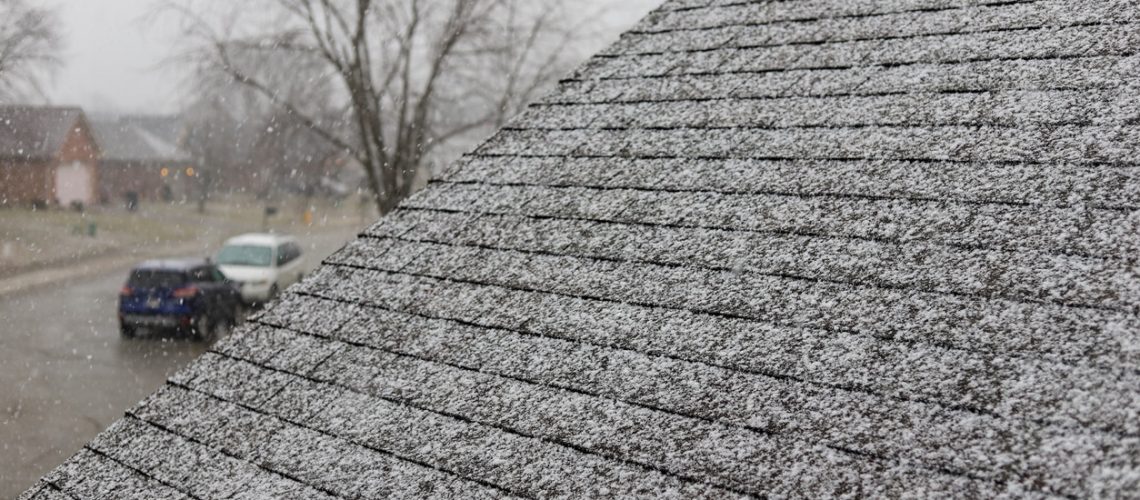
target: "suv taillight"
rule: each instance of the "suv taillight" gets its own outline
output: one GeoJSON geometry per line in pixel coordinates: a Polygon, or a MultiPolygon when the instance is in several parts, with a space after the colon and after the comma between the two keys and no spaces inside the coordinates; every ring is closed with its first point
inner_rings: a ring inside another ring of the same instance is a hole
{"type": "Polygon", "coordinates": [[[133,290],[128,286],[123,286],[120,291],[120,295],[123,296],[129,296],[133,294],[133,290]]]}
{"type": "Polygon", "coordinates": [[[194,286],[188,286],[183,288],[175,289],[171,295],[175,298],[190,298],[196,296],[200,290],[194,286]]]}

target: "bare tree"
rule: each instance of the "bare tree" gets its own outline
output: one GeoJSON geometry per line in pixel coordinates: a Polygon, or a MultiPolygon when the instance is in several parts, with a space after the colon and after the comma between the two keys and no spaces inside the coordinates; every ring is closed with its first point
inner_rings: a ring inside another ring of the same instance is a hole
{"type": "Polygon", "coordinates": [[[381,213],[386,213],[411,192],[430,159],[448,145],[502,123],[577,60],[566,47],[571,38],[584,35],[585,24],[566,26],[566,20],[582,17],[566,15],[567,2],[556,0],[265,0],[256,6],[275,15],[265,29],[251,30],[228,13],[228,22],[211,22],[201,11],[182,4],[172,6],[186,21],[186,36],[195,42],[188,56],[211,70],[252,91],[336,147],[352,155],[364,168],[369,188],[381,213]],[[320,86],[335,82],[335,103],[321,110],[297,87],[320,86]],[[306,78],[281,79],[283,57],[310,63],[306,78]],[[323,120],[329,111],[341,113],[341,120],[323,120]]]}
{"type": "Polygon", "coordinates": [[[48,8],[30,6],[25,0],[0,0],[0,102],[26,99],[32,94],[43,96],[43,79],[49,71],[55,69],[60,64],[59,53],[60,49],[59,22],[54,12],[48,8]]]}

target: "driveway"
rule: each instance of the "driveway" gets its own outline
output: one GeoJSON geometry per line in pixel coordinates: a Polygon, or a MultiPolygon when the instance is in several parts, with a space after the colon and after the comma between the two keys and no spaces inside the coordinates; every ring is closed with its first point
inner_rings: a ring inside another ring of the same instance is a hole
{"type": "MultiPolygon", "coordinates": [[[[83,278],[74,283],[53,285],[0,298],[0,498],[13,498],[68,457],[134,404],[159,387],[167,377],[205,351],[206,346],[177,338],[148,338],[120,341],[115,314],[118,293],[129,265],[83,278]]],[[[354,235],[355,229],[345,228],[298,236],[305,247],[310,268],[354,235]]]]}

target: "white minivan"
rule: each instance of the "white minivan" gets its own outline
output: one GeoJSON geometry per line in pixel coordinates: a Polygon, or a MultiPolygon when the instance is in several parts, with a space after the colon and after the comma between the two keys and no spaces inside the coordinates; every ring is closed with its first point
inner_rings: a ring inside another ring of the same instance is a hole
{"type": "Polygon", "coordinates": [[[248,303],[261,303],[273,299],[279,291],[300,280],[304,272],[304,257],[301,247],[293,237],[283,235],[260,233],[250,233],[228,239],[217,255],[216,262],[222,273],[231,281],[238,283],[243,300],[248,303]]]}

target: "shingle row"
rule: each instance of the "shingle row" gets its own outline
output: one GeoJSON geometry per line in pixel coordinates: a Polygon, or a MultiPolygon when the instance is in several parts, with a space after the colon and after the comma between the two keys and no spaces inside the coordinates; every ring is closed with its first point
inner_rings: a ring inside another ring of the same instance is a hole
{"type": "Polygon", "coordinates": [[[440,184],[408,201],[408,207],[479,213],[498,213],[657,225],[673,225],[742,231],[800,234],[899,242],[929,242],[969,248],[1020,250],[1034,250],[1047,253],[1128,259],[1140,249],[1140,215],[1131,210],[1092,209],[1086,206],[1050,207],[990,204],[982,205],[922,200],[833,197],[804,197],[780,194],[727,194],[716,192],[677,192],[589,188],[467,184],[440,184]]]}
{"type": "MultiPolygon", "coordinates": [[[[337,338],[364,339],[377,349],[357,348],[323,366],[313,377],[362,393],[397,400],[443,413],[464,415],[472,420],[627,461],[651,465],[677,475],[721,485],[759,495],[797,496],[830,495],[845,491],[861,491],[867,494],[899,495],[904,491],[957,491],[961,494],[993,495],[1002,490],[999,485],[842,452],[817,443],[774,438],[766,431],[712,421],[707,412],[693,417],[607,398],[613,394],[586,393],[556,388],[563,381],[576,388],[598,387],[601,379],[587,385],[560,374],[588,369],[599,375],[609,367],[623,366],[636,370],[638,355],[607,359],[598,352],[590,359],[570,346],[567,359],[550,355],[561,346],[443,322],[418,321],[415,317],[363,311],[332,335],[337,338]],[[519,363],[495,364],[493,352],[526,354],[519,363]],[[779,464],[799,463],[795,473],[780,472],[779,464]],[[599,362],[586,369],[582,363],[599,362]],[[377,337],[378,330],[392,333],[377,337]]],[[[344,307],[339,303],[321,307],[344,307]]],[[[660,401],[668,407],[676,402],[660,401]]]]}
{"type": "MultiPolygon", "coordinates": [[[[1074,26],[1087,24],[1126,23],[1140,20],[1140,13],[1130,0],[1043,0],[1034,2],[996,3],[933,11],[915,11],[859,17],[825,17],[816,21],[768,22],[756,26],[755,18],[741,17],[733,24],[696,30],[695,27],[704,26],[699,19],[668,21],[684,23],[681,31],[661,31],[660,27],[646,26],[646,32],[634,31],[625,35],[601,54],[610,56],[717,49],[731,47],[750,47],[832,43],[847,41],[960,34],[1028,28],[1074,26]]],[[[688,16],[700,18],[701,12],[691,11],[688,16]]]]}
{"type": "Polygon", "coordinates": [[[763,1],[735,0],[686,0],[681,2],[668,2],[660,9],[650,14],[633,28],[632,32],[679,30],[698,30],[715,27],[745,24],[757,25],[793,21],[801,22],[828,19],[871,17],[886,17],[899,13],[946,10],[959,11],[969,8],[994,4],[998,5],[1010,3],[1032,3],[1024,0],[853,0],[838,2],[831,0],[791,0],[763,1]]]}
{"type": "MultiPolygon", "coordinates": [[[[1129,434],[1140,432],[1136,411],[1140,405],[1140,375],[1129,364],[1116,368],[1094,368],[1032,359],[1041,352],[1079,358],[1135,358],[1136,317],[1003,302],[938,296],[919,292],[868,290],[725,271],[717,272],[634,263],[602,262],[572,257],[558,257],[497,250],[397,241],[368,267],[381,272],[350,275],[345,287],[362,298],[377,294],[356,286],[393,272],[598,300],[754,320],[779,326],[812,328],[816,331],[851,333],[910,345],[916,343],[962,350],[958,363],[945,363],[951,356],[906,377],[919,383],[890,380],[881,383],[902,383],[902,394],[941,401],[948,405],[963,405],[1005,415],[1129,434]],[[1005,360],[1001,357],[1021,353],[1021,357],[1005,360]],[[1104,331],[1106,322],[1120,322],[1104,331]]],[[[330,258],[332,263],[356,264],[350,255],[330,258]]]]}
{"type": "Polygon", "coordinates": [[[544,157],[467,157],[442,178],[448,182],[570,187],[627,188],[646,190],[703,191],[739,194],[779,193],[803,196],[842,196],[942,200],[952,202],[1025,204],[1059,206],[1085,205],[1098,208],[1140,209],[1140,168],[1110,168],[1069,165],[972,163],[904,161],[719,160],[544,157]]]}
{"type": "Polygon", "coordinates": [[[181,500],[193,498],[181,492],[105,456],[86,449],[82,449],[42,479],[39,493],[32,489],[19,498],[23,500],[48,500],[67,499],[94,500],[98,499],[143,500],[181,500]]]}
{"type": "Polygon", "coordinates": [[[1131,124],[1114,126],[1028,126],[1016,129],[984,126],[906,127],[877,126],[838,128],[732,129],[505,130],[484,144],[477,152],[482,155],[602,156],[722,158],[935,160],[1090,164],[1123,162],[1135,166],[1134,158],[1140,158],[1140,127],[1131,124]]]}
{"type": "Polygon", "coordinates": [[[758,100],[739,99],[608,104],[560,105],[556,109],[536,106],[511,122],[507,128],[518,129],[643,128],[766,128],[888,126],[986,126],[1013,127],[1068,124],[1109,125],[1130,123],[1140,117],[1140,98],[1132,91],[1079,91],[1024,91],[988,93],[920,94],[881,96],[799,97],[758,100]]]}
{"type": "Polygon", "coordinates": [[[747,49],[720,49],[712,51],[622,56],[593,59],[574,73],[573,80],[588,80],[614,78],[642,78],[655,76],[718,73],[766,72],[811,69],[833,69],[862,67],[1018,59],[1063,58],[1096,55],[1135,55],[1140,47],[1140,32],[1134,24],[1109,24],[1070,27],[1004,31],[929,37],[843,42],[818,45],[796,45],[747,49]]]}
{"type": "MultiPolygon", "coordinates": [[[[560,387],[663,412],[656,421],[670,421],[672,413],[721,422],[739,428],[716,436],[740,435],[740,429],[879,456],[872,463],[897,459],[915,460],[929,468],[964,471],[973,477],[981,477],[1060,492],[1081,492],[1093,475],[1127,477],[1123,472],[1134,466],[1138,440],[1056,428],[1035,429],[1027,436],[1009,432],[1025,423],[915,402],[899,401],[863,393],[654,355],[640,354],[639,350],[682,353],[689,348],[711,352],[726,346],[727,338],[711,339],[698,327],[687,333],[677,317],[655,338],[625,331],[631,325],[625,321],[654,314],[615,315],[617,307],[584,316],[582,306],[552,309],[567,304],[541,300],[546,316],[527,321],[519,334],[504,330],[473,327],[445,321],[300,297],[290,299],[288,305],[351,310],[351,319],[329,336],[421,360],[493,374],[539,386],[519,389],[511,382],[468,373],[462,388],[495,387],[517,394],[520,390],[559,392],[542,386],[560,387]],[[1061,477],[1040,463],[1101,463],[1076,475],[1061,477]],[[1065,451],[1055,448],[1065,442],[1065,451]]],[[[413,364],[431,372],[447,369],[419,361],[399,361],[386,355],[339,356],[327,369],[328,376],[369,387],[397,385],[387,389],[416,399],[453,385],[428,382],[413,386],[401,365],[413,364]]],[[[493,294],[513,312],[488,307],[460,312],[454,304],[489,294],[486,288],[440,284],[434,291],[441,300],[407,307],[429,314],[476,316],[486,309],[479,321],[494,324],[509,315],[526,315],[517,306],[528,303],[521,293],[493,294]]],[[[588,446],[633,446],[638,453],[663,453],[672,445],[667,438],[654,445],[655,436],[600,439],[607,426],[587,423],[589,414],[574,419],[566,408],[553,409],[565,417],[544,419],[545,425],[585,429],[565,437],[588,446]]],[[[506,424],[535,417],[517,407],[500,408],[504,397],[447,393],[436,404],[460,404],[470,414],[499,413],[506,424]]],[[[384,288],[363,300],[383,304],[404,290],[384,288]]],[[[739,471],[750,474],[746,463],[713,468],[707,474],[739,471]]],[[[790,443],[781,446],[806,457],[811,454],[790,443]]],[[[820,366],[831,361],[827,349],[820,349],[820,366]]],[[[650,319],[641,328],[647,331],[658,327],[650,319]]],[[[737,324],[736,339],[749,329],[737,324]]],[[[764,337],[764,332],[749,332],[751,338],[764,337]]],[[[1112,487],[1128,487],[1120,479],[1112,487]]],[[[545,411],[528,404],[532,412],[545,411]]]]}
{"type": "Polygon", "coordinates": [[[216,449],[133,418],[123,418],[96,437],[88,447],[118,462],[127,464],[141,472],[194,498],[215,498],[252,499],[269,497],[287,499],[322,499],[335,498],[301,482],[268,471],[253,464],[227,455],[216,449]]]}
{"type": "Polygon", "coordinates": [[[734,98],[747,99],[801,96],[870,95],[929,92],[973,92],[1009,90],[1042,91],[1061,89],[1114,89],[1128,84],[1140,75],[1140,57],[1134,56],[1096,56],[1052,59],[1010,60],[900,66],[878,66],[843,69],[799,70],[780,72],[666,76],[604,80],[570,80],[562,82],[556,90],[541,102],[547,103],[605,103],[734,98]]]}
{"type": "MultiPolygon", "coordinates": [[[[256,385],[263,379],[274,381],[280,378],[299,392],[280,396],[295,401],[303,397],[320,402],[316,405],[280,407],[258,398],[232,401],[262,412],[301,422],[313,429],[420,463],[432,465],[525,497],[579,495],[594,496],[609,495],[666,498],[727,498],[740,496],[711,485],[682,481],[672,476],[632,464],[605,458],[491,425],[480,424],[463,415],[449,415],[407,404],[396,398],[371,395],[316,380],[294,376],[269,367],[208,354],[195,366],[218,372],[219,376],[195,377],[187,382],[188,388],[225,399],[246,393],[245,388],[256,385]],[[234,364],[241,375],[229,373],[234,364]]],[[[311,462],[315,465],[340,459],[356,463],[362,461],[349,450],[340,450],[294,435],[281,437],[286,442],[306,444],[286,459],[311,462]]],[[[441,484],[426,478],[421,482],[398,485],[404,487],[433,487],[441,484]]],[[[328,470],[315,476],[315,480],[329,480],[328,470]]],[[[464,495],[480,493],[473,488],[464,495]]],[[[441,489],[439,496],[450,496],[441,489]]]]}
{"type": "MultiPolygon", "coordinates": [[[[416,464],[268,415],[197,392],[174,386],[166,386],[139,405],[132,413],[142,420],[155,423],[266,468],[281,471],[307,484],[319,487],[342,498],[391,498],[454,497],[458,495],[487,498],[503,497],[503,493],[449,474],[416,464]]],[[[232,371],[223,358],[210,357],[206,364],[223,374],[232,371]]],[[[221,383],[212,378],[187,381],[191,386],[199,388],[217,388],[221,383]]],[[[267,373],[248,366],[245,372],[251,383],[267,373]]],[[[240,401],[234,392],[219,391],[240,401]]],[[[267,403],[254,399],[254,403],[265,405],[267,403]]]]}
{"type": "Polygon", "coordinates": [[[499,248],[612,260],[647,262],[839,282],[876,287],[899,288],[1032,302],[1043,301],[1078,306],[1130,309],[1140,298],[1140,279],[1127,262],[1038,253],[965,249],[914,242],[900,245],[873,241],[665,226],[631,226],[627,224],[554,218],[550,219],[510,215],[474,217],[470,214],[428,210],[393,214],[391,225],[411,227],[401,238],[416,241],[499,248]]]}

